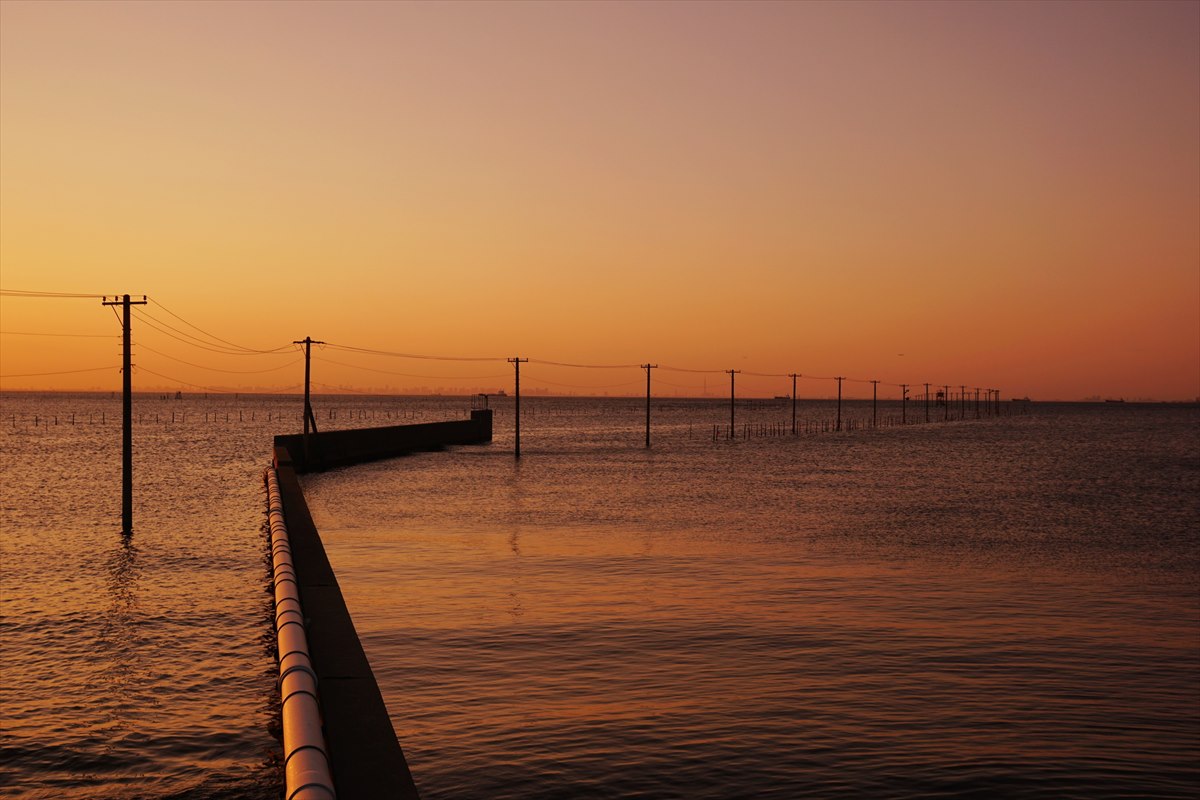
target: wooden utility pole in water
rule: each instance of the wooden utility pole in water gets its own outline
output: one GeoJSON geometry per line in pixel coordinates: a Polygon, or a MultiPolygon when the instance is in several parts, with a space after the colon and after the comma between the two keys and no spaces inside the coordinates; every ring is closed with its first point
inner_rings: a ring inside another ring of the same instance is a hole
{"type": "Polygon", "coordinates": [[[793,436],[796,434],[796,405],[797,401],[796,380],[800,375],[797,373],[790,373],[789,375],[792,379],[792,411],[791,432],[793,436]]]}
{"type": "Polygon", "coordinates": [[[514,364],[515,374],[515,396],[514,400],[515,416],[515,457],[520,458],[520,392],[519,369],[520,363],[528,362],[528,358],[513,357],[506,360],[514,364]]]}
{"type": "Polygon", "coordinates": [[[734,438],[735,412],[735,375],[741,371],[732,369],[724,371],[730,375],[730,430],[730,439],[734,438]]]}
{"type": "Polygon", "coordinates": [[[310,357],[312,344],[324,344],[324,342],[314,340],[306,336],[305,340],[293,341],[294,344],[303,344],[305,355],[304,396],[303,427],[303,445],[306,462],[309,458],[309,440],[310,424],[313,434],[318,432],[315,416],[313,413],[310,401],[310,357]]]}
{"type": "Polygon", "coordinates": [[[838,382],[837,410],[836,425],[835,430],[840,431],[841,429],[841,411],[842,389],[842,382],[845,377],[837,377],[834,379],[838,382]]]}
{"type": "Polygon", "coordinates": [[[123,311],[122,323],[123,331],[123,408],[122,459],[122,532],[126,535],[132,535],[132,425],[131,342],[130,311],[132,305],[144,305],[148,302],[144,295],[142,301],[131,301],[130,295],[126,294],[110,302],[104,297],[102,304],[110,306],[122,305],[123,311]]]}
{"type": "Polygon", "coordinates": [[[880,380],[871,380],[873,387],[873,417],[872,426],[873,428],[877,427],[877,387],[880,380]]]}
{"type": "Polygon", "coordinates": [[[650,370],[657,367],[658,365],[647,363],[639,366],[646,370],[646,412],[645,445],[646,449],[650,447],[650,439],[651,385],[650,370]]]}
{"type": "Polygon", "coordinates": [[[925,392],[924,400],[925,414],[925,421],[927,424],[930,420],[929,411],[929,390],[931,384],[925,382],[924,386],[925,392]]]}
{"type": "Polygon", "coordinates": [[[908,388],[908,384],[901,384],[902,392],[902,425],[906,424],[906,408],[908,388]]]}

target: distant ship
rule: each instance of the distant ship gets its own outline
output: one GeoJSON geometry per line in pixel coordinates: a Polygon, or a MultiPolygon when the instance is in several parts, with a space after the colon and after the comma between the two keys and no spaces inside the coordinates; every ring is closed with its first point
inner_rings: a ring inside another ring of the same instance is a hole
{"type": "Polygon", "coordinates": [[[1126,401],[1122,398],[1120,399],[1107,399],[1103,402],[1110,403],[1123,403],[1126,401]]]}
{"type": "Polygon", "coordinates": [[[790,395],[777,395],[773,397],[775,398],[773,399],[780,400],[790,400],[792,399],[790,395]]]}
{"type": "Polygon", "coordinates": [[[493,396],[502,397],[506,397],[507,395],[506,391],[502,389],[501,389],[496,392],[495,392],[493,396]]]}

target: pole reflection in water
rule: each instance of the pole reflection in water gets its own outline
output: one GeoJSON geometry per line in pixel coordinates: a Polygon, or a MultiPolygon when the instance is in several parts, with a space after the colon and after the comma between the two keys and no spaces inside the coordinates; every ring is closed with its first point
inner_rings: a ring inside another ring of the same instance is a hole
{"type": "Polygon", "coordinates": [[[107,602],[100,615],[97,650],[107,667],[99,672],[101,683],[97,688],[97,706],[104,720],[103,728],[108,740],[105,749],[112,750],[127,737],[138,734],[138,717],[142,712],[139,687],[148,683],[145,674],[144,651],[148,645],[140,608],[138,586],[141,573],[138,549],[130,535],[122,533],[118,544],[111,550],[105,560],[104,575],[107,602]]]}

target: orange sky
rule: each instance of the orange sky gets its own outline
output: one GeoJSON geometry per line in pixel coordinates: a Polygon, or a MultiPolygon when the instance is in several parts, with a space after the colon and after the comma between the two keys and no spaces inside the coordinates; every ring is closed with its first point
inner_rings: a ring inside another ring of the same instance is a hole
{"type": "MultiPolygon", "coordinates": [[[[566,362],[635,363],[1000,387],[1005,396],[1191,399],[1200,395],[1200,3],[792,4],[0,3],[0,288],[150,295],[152,317],[192,332],[163,308],[228,341],[267,350],[306,336],[343,344],[431,355],[525,356],[566,362]]],[[[0,297],[0,376],[118,365],[117,321],[98,301],[0,297]]],[[[135,321],[135,388],[287,388],[303,378],[296,355],[235,356],[196,348],[135,321]]],[[[354,389],[507,386],[509,364],[417,361],[319,351],[313,380],[354,389]]],[[[529,365],[521,383],[572,392],[640,380],[640,370],[602,372],[529,365]]],[[[116,370],[0,379],[0,388],[119,388],[116,370]]],[[[782,394],[790,381],[744,377],[745,393],[782,394]]],[[[702,385],[703,376],[662,374],[678,386],[702,385]]],[[[829,396],[834,385],[814,380],[801,394],[829,396]]]]}

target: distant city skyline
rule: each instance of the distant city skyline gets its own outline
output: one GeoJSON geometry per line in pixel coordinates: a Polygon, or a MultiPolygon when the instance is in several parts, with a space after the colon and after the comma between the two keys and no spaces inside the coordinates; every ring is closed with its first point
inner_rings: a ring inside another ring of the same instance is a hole
{"type": "MultiPolygon", "coordinates": [[[[517,356],[595,366],[656,362],[681,368],[880,379],[880,397],[898,398],[897,382],[1000,387],[1003,398],[1195,400],[1200,394],[1200,3],[488,3],[36,3],[0,2],[0,289],[151,297],[133,327],[136,391],[285,390],[302,382],[302,359],[289,343],[307,335],[362,351],[314,351],[314,390],[493,386],[511,391],[511,364],[396,358],[365,349],[456,358],[517,356]]],[[[98,298],[31,298],[0,296],[0,390],[120,390],[119,326],[98,298]]],[[[530,364],[521,370],[523,392],[640,394],[642,372],[530,364]]],[[[738,376],[739,395],[772,396],[790,391],[790,378],[738,376]]],[[[657,395],[696,394],[703,374],[655,373],[657,395]]],[[[801,397],[830,397],[835,386],[802,380],[801,397]]],[[[853,383],[847,397],[870,397],[871,385],[853,383]]],[[[708,393],[721,397],[720,374],[707,376],[708,393]]]]}

